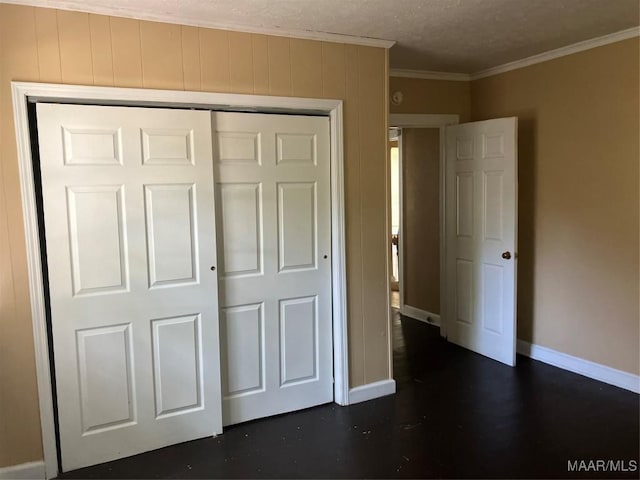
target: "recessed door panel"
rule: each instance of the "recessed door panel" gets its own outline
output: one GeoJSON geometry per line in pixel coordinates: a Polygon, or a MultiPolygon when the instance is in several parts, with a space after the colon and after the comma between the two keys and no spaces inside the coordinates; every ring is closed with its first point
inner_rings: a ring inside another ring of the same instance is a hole
{"type": "Polygon", "coordinates": [[[203,404],[201,374],[202,370],[201,353],[200,315],[196,314],[171,318],[152,320],[152,334],[154,373],[154,382],[156,417],[160,418],[164,416],[180,414],[187,410],[201,408],[203,404]]]}
{"type": "Polygon", "coordinates": [[[126,238],[123,207],[123,188],[120,184],[113,186],[103,186],[67,187],[69,234],[71,249],[74,294],[78,295],[121,292],[127,290],[127,262],[125,246],[126,238]]]}
{"type": "Polygon", "coordinates": [[[503,267],[499,265],[483,264],[482,269],[483,293],[483,310],[482,312],[484,328],[497,334],[502,334],[503,330],[503,311],[502,292],[504,287],[503,278],[503,267]]]}
{"type": "Polygon", "coordinates": [[[221,163],[255,165],[260,165],[261,161],[260,138],[260,133],[244,132],[217,132],[217,161],[221,163]]]}
{"type": "Polygon", "coordinates": [[[76,331],[81,404],[82,433],[84,435],[115,428],[122,428],[135,422],[136,396],[134,390],[132,363],[131,324],[111,326],[76,331]]]}
{"type": "Polygon", "coordinates": [[[456,302],[457,320],[470,325],[473,321],[473,263],[465,260],[458,259],[456,271],[456,302]]]}
{"type": "Polygon", "coordinates": [[[504,148],[504,135],[501,133],[495,134],[482,135],[483,154],[483,158],[502,157],[505,155],[504,148]]]}
{"type": "Polygon", "coordinates": [[[82,165],[86,166],[113,165],[117,166],[122,164],[122,151],[121,128],[116,128],[110,129],[66,127],[62,129],[63,133],[63,156],[65,165],[82,165]]]}
{"type": "Polygon", "coordinates": [[[280,165],[316,165],[316,134],[276,134],[277,150],[277,163],[280,165]]]}
{"type": "Polygon", "coordinates": [[[257,391],[262,391],[264,386],[264,313],[262,304],[253,304],[226,308],[222,310],[222,327],[224,346],[223,353],[225,357],[226,370],[223,376],[225,385],[224,392],[226,397],[245,394],[257,391]]]}
{"type": "Polygon", "coordinates": [[[223,184],[219,185],[221,203],[222,223],[223,263],[222,274],[227,276],[250,275],[260,274],[262,269],[262,224],[261,185],[256,183],[248,184],[223,184]]]}
{"type": "Polygon", "coordinates": [[[469,160],[473,158],[473,148],[474,144],[473,141],[473,137],[457,137],[456,140],[456,160],[469,160]]]}
{"type": "Polygon", "coordinates": [[[312,297],[282,300],[280,304],[280,329],[281,375],[281,385],[285,386],[289,384],[296,383],[315,378],[317,373],[316,362],[317,317],[316,296],[312,297]]]}
{"type": "Polygon", "coordinates": [[[503,224],[502,226],[503,216],[502,207],[504,202],[503,197],[503,176],[502,172],[484,172],[484,199],[483,204],[484,212],[483,216],[484,222],[484,232],[485,240],[492,240],[501,241],[503,237],[503,224]]]}
{"type": "Polygon", "coordinates": [[[473,178],[473,173],[465,172],[457,175],[456,202],[457,233],[458,237],[469,237],[473,236],[473,197],[474,193],[473,178]]]}
{"type": "Polygon", "coordinates": [[[278,191],[279,263],[279,271],[314,268],[316,263],[316,196],[314,183],[279,183],[278,191]]]}
{"type": "Polygon", "coordinates": [[[180,165],[187,166],[192,165],[194,161],[193,154],[193,131],[189,129],[151,129],[147,128],[142,130],[143,162],[146,165],[180,165]]]}
{"type": "Polygon", "coordinates": [[[197,281],[197,234],[194,223],[195,217],[194,184],[163,184],[161,185],[145,185],[145,212],[146,216],[150,287],[157,287],[197,281]]]}

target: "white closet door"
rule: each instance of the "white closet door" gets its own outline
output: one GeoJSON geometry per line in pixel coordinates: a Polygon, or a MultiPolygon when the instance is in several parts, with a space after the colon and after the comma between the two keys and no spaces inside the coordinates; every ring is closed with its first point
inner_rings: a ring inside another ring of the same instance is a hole
{"type": "Polygon", "coordinates": [[[221,432],[221,406],[216,272],[210,270],[216,260],[211,124],[209,112],[143,108],[38,104],[37,113],[56,382],[63,470],[74,469],[221,432]]]}
{"type": "Polygon", "coordinates": [[[331,258],[329,118],[317,117],[240,113],[213,113],[215,170],[218,213],[218,242],[221,254],[220,267],[223,409],[223,423],[227,425],[333,401],[331,286],[331,258]]]}
{"type": "Polygon", "coordinates": [[[515,365],[516,323],[516,250],[517,240],[517,118],[513,117],[462,124],[446,128],[446,201],[445,205],[446,225],[446,290],[447,334],[450,341],[509,365],[515,365]]]}

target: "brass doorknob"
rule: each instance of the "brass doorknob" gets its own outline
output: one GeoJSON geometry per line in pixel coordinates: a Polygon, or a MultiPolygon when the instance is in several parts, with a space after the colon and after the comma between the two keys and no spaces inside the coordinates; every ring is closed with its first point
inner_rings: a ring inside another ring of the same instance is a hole
{"type": "Polygon", "coordinates": [[[511,259],[511,253],[508,251],[506,251],[501,254],[502,258],[507,260],[511,259]]]}

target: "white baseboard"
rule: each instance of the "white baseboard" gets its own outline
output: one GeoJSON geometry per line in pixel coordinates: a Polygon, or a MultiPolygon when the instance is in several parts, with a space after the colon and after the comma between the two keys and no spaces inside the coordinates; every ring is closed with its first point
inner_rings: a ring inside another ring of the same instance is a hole
{"type": "Polygon", "coordinates": [[[401,305],[400,311],[402,315],[436,326],[440,326],[440,315],[436,314],[414,307],[404,304],[406,305],[401,305]]]}
{"type": "Polygon", "coordinates": [[[396,385],[395,380],[389,379],[368,384],[352,388],[349,392],[349,404],[354,404],[396,393],[396,385]]]}
{"type": "Polygon", "coordinates": [[[12,480],[35,479],[41,480],[45,478],[45,466],[43,461],[38,461],[34,462],[30,462],[12,466],[0,468],[0,480],[12,480]]]}
{"type": "Polygon", "coordinates": [[[527,342],[522,340],[517,340],[517,352],[523,355],[542,362],[606,383],[631,391],[635,393],[640,393],[640,376],[636,375],[564,353],[545,347],[527,342]]]}

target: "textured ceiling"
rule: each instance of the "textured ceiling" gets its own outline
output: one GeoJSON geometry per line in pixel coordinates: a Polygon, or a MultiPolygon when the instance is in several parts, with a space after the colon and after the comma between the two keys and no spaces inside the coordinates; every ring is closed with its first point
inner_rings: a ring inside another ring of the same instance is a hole
{"type": "Polygon", "coordinates": [[[174,22],[197,23],[199,19],[210,23],[252,28],[324,32],[397,41],[390,54],[390,67],[412,69],[471,73],[571,44],[639,25],[639,0],[304,0],[14,0],[8,0],[17,3],[28,3],[129,16],[169,16],[174,22]]]}

